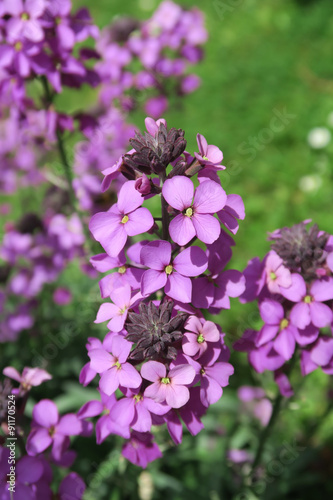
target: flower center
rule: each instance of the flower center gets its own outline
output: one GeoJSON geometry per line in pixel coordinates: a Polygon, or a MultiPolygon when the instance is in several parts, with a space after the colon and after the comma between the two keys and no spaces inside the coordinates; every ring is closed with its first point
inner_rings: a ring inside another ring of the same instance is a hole
{"type": "Polygon", "coordinates": [[[197,338],[197,342],[200,344],[204,342],[205,341],[204,337],[202,333],[200,333],[197,338]]]}
{"type": "Polygon", "coordinates": [[[165,267],[165,271],[167,275],[170,275],[173,271],[173,267],[172,265],[168,265],[165,267]]]}
{"type": "Polygon", "coordinates": [[[209,161],[208,157],[207,156],[203,156],[203,159],[207,161],[209,161]]]}
{"type": "Polygon", "coordinates": [[[25,21],[29,20],[29,14],[27,13],[22,13],[21,18],[21,19],[25,21]]]}
{"type": "Polygon", "coordinates": [[[280,323],[280,329],[282,330],[286,328],[289,324],[289,321],[285,318],[283,318],[280,323]]]}
{"type": "Polygon", "coordinates": [[[161,383],[166,384],[170,384],[171,382],[169,377],[164,377],[161,379],[161,383]]]}
{"type": "Polygon", "coordinates": [[[270,279],[272,280],[276,280],[277,278],[276,274],[274,272],[270,272],[270,279]]]}
{"type": "Polygon", "coordinates": [[[120,274],[124,274],[126,271],[126,266],[122,266],[118,268],[118,273],[120,274]]]}
{"type": "Polygon", "coordinates": [[[22,42],[19,41],[15,43],[14,48],[15,50],[19,52],[20,51],[21,51],[23,46],[22,42]]]}
{"type": "Polygon", "coordinates": [[[187,217],[191,217],[193,214],[193,209],[190,207],[186,209],[185,214],[187,217]]]}
{"type": "Polygon", "coordinates": [[[128,215],[124,215],[121,221],[122,225],[123,224],[127,223],[129,219],[128,215]]]}
{"type": "Polygon", "coordinates": [[[49,433],[50,437],[54,437],[53,436],[55,433],[55,426],[51,426],[49,429],[49,433]]]}
{"type": "Polygon", "coordinates": [[[55,21],[56,25],[57,25],[61,24],[62,20],[60,16],[56,16],[58,17],[55,17],[55,21]]]}
{"type": "Polygon", "coordinates": [[[204,368],[201,368],[200,370],[200,374],[203,375],[205,374],[205,372],[204,368]]]}
{"type": "Polygon", "coordinates": [[[310,295],[306,295],[304,298],[304,302],[308,304],[312,302],[313,299],[312,298],[310,295]]]}
{"type": "Polygon", "coordinates": [[[118,370],[121,369],[121,363],[118,361],[117,361],[111,366],[116,366],[116,367],[118,370]]]}
{"type": "Polygon", "coordinates": [[[135,403],[137,403],[143,400],[143,396],[140,394],[136,394],[138,395],[135,395],[133,399],[134,399],[135,403]]]}

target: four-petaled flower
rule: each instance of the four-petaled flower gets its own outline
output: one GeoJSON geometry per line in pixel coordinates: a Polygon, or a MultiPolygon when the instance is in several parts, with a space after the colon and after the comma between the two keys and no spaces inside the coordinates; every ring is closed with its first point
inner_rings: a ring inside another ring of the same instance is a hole
{"type": "Polygon", "coordinates": [[[220,185],[213,181],[208,180],[200,184],[194,192],[194,186],[192,181],[188,178],[184,176],[176,176],[165,181],[162,190],[162,195],[170,206],[181,212],[176,217],[171,220],[169,227],[169,232],[172,239],[181,246],[185,245],[195,237],[207,244],[211,244],[219,237],[221,230],[220,223],[212,214],[221,210],[225,205],[227,198],[226,194],[220,185]]]}
{"type": "Polygon", "coordinates": [[[141,374],[144,379],[154,382],[146,388],[144,395],[160,403],[165,402],[172,408],[179,408],[186,404],[190,397],[189,389],[185,387],[193,382],[195,375],[195,371],[193,367],[187,364],[177,366],[171,369],[168,373],[164,364],[154,361],[149,361],[141,367],[141,374]]]}
{"type": "Polygon", "coordinates": [[[116,335],[111,339],[110,352],[105,349],[93,349],[88,352],[88,356],[90,357],[92,369],[101,375],[99,386],[104,393],[109,396],[115,392],[119,386],[130,388],[136,388],[140,386],[142,380],[140,375],[133,365],[127,362],[126,362],[132,346],[132,343],[126,340],[120,335],[116,335]]]}
{"type": "Polygon", "coordinates": [[[201,356],[206,350],[208,345],[207,342],[218,342],[220,338],[220,334],[217,327],[213,322],[209,321],[201,320],[197,317],[192,315],[187,320],[184,326],[186,331],[183,338],[183,342],[182,347],[183,351],[186,355],[193,356],[201,356]]]}
{"type": "Polygon", "coordinates": [[[165,293],[170,297],[181,302],[186,303],[191,302],[192,292],[192,284],[189,277],[197,276],[203,273],[207,268],[208,260],[203,250],[196,246],[185,249],[172,260],[172,247],[170,243],[166,241],[155,241],[149,243],[142,248],[141,253],[141,263],[150,268],[142,274],[141,285],[141,292],[144,297],[164,287],[165,293]]]}

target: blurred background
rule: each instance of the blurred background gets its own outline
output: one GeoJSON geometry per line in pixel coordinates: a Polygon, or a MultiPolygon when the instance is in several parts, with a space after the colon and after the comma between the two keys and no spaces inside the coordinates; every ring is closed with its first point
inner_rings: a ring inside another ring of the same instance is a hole
{"type": "MultiPolygon", "coordinates": [[[[263,257],[268,250],[267,232],[311,218],[322,229],[332,233],[333,161],[333,74],[332,58],[333,36],[333,0],[281,0],[277,2],[263,2],[259,0],[229,0],[197,2],[182,0],[182,6],[197,6],[204,12],[209,39],[205,47],[205,57],[195,70],[202,80],[201,86],[165,114],[168,125],[185,129],[189,152],[195,150],[198,131],[223,151],[226,171],[221,174],[222,184],[228,193],[240,193],[245,203],[246,217],[237,234],[232,267],[241,270],[253,256],[263,257]]],[[[297,394],[282,411],[265,453],[266,470],[258,481],[257,496],[235,497],[242,461],[235,451],[230,456],[230,450],[251,450],[256,443],[261,420],[253,416],[254,409],[246,407],[239,401],[235,387],[242,385],[264,385],[269,398],[274,396],[277,390],[270,373],[261,376],[250,370],[245,354],[232,353],[231,363],[238,368],[221,400],[211,408],[204,420],[205,430],[196,437],[185,434],[182,445],[176,448],[163,430],[158,438],[165,456],[142,471],[119,457],[119,439],[109,440],[98,447],[93,439],[79,438],[73,443],[80,456],[73,467],[86,479],[88,485],[87,498],[99,500],[142,499],[202,499],[216,500],[240,498],[311,500],[323,495],[333,499],[333,415],[330,411],[333,392],[332,382],[318,370],[303,379],[299,373],[294,373],[292,381],[297,394]]],[[[52,290],[45,290],[39,308],[39,329],[44,333],[45,345],[61,331],[71,331],[75,318],[75,330],[64,346],[59,339],[58,354],[51,359],[48,369],[53,375],[46,394],[43,386],[34,392],[36,399],[53,396],[61,411],[75,411],[96,392],[79,385],[78,374],[86,359],[85,341],[87,337],[100,335],[105,329],[93,324],[99,301],[98,284],[82,274],[74,261],[62,275],[60,284],[66,286],[70,283],[73,299],[60,317],[51,301],[52,290]]],[[[158,0],[95,0],[91,2],[73,0],[74,8],[87,5],[96,24],[102,28],[116,16],[128,15],[146,19],[159,4],[158,0]]],[[[235,298],[230,311],[223,311],[218,320],[230,343],[249,327],[255,328],[259,320],[255,305],[240,306],[235,298]]],[[[67,89],[56,101],[57,109],[71,112],[82,108],[83,93],[86,107],[95,103],[96,93],[90,89],[80,93],[67,89]]],[[[31,352],[37,359],[43,348],[39,338],[24,333],[20,338],[20,366],[31,365],[31,352]]],[[[30,187],[18,197],[11,218],[20,216],[28,203],[31,211],[39,205],[38,197],[30,187]]],[[[1,347],[1,368],[12,363],[17,353],[17,343],[1,347]]],[[[139,110],[132,117],[135,124],[142,129],[144,116],[139,110]]]]}

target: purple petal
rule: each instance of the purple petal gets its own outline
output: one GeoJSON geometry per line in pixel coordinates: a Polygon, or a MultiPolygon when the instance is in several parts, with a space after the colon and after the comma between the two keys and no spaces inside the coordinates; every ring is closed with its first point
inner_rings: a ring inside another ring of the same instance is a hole
{"type": "Polygon", "coordinates": [[[273,345],[276,352],[282,356],[285,360],[290,360],[295,350],[295,346],[296,344],[294,336],[290,335],[290,333],[287,329],[283,329],[279,334],[275,340],[273,345]]]}
{"type": "Polygon", "coordinates": [[[40,460],[33,457],[27,456],[22,456],[18,462],[16,468],[16,472],[20,483],[26,483],[31,484],[36,483],[40,479],[44,472],[43,464],[40,460]]]}
{"type": "Polygon", "coordinates": [[[185,333],[182,340],[182,347],[184,354],[188,355],[189,356],[195,356],[199,350],[200,349],[200,345],[197,340],[197,335],[193,333],[185,333]]]}
{"type": "MultiPolygon", "coordinates": [[[[207,268],[208,264],[208,260],[206,255],[204,251],[200,248],[196,246],[188,248],[181,252],[177,255],[173,262],[173,266],[176,270],[176,271],[182,275],[190,277],[198,276],[204,272],[207,268]]],[[[171,247],[170,252],[171,254],[171,247]]]]}
{"type": "Polygon", "coordinates": [[[218,382],[221,387],[226,387],[229,383],[229,378],[234,372],[234,368],[230,363],[224,362],[218,362],[211,366],[205,368],[206,375],[211,379],[213,379],[218,382]]]}
{"type": "Polygon", "coordinates": [[[140,258],[142,265],[146,266],[152,269],[159,271],[164,271],[165,267],[170,264],[172,248],[170,243],[166,241],[161,241],[157,240],[149,243],[143,247],[141,251],[140,258]]]}
{"type": "Polygon", "coordinates": [[[223,154],[222,152],[217,146],[213,145],[208,145],[207,152],[206,156],[209,158],[209,161],[216,165],[222,162],[223,158],[223,154]]]}
{"type": "Polygon", "coordinates": [[[182,176],[176,176],[171,179],[166,180],[163,186],[162,191],[162,195],[169,205],[178,210],[182,211],[192,205],[192,201],[194,192],[194,187],[192,181],[188,177],[182,176]]]}
{"type": "Polygon", "coordinates": [[[166,284],[164,290],[167,295],[175,300],[185,303],[191,303],[192,288],[191,279],[184,276],[176,272],[172,272],[172,274],[168,276],[166,284]]]}
{"type": "Polygon", "coordinates": [[[274,339],[277,334],[279,330],[279,325],[269,325],[265,324],[260,331],[258,336],[256,340],[256,346],[259,347],[263,345],[272,340],[274,339]]]}
{"type": "Polygon", "coordinates": [[[141,292],[143,296],[147,296],[164,287],[167,281],[167,276],[165,272],[162,272],[150,269],[143,273],[141,281],[141,292]]]}
{"type": "Polygon", "coordinates": [[[30,456],[34,456],[46,450],[52,443],[52,439],[49,433],[48,429],[42,428],[34,428],[30,433],[27,439],[26,448],[27,452],[30,456]]]}
{"type": "Polygon", "coordinates": [[[170,384],[168,385],[167,386],[166,397],[166,401],[168,405],[172,408],[179,408],[183,406],[189,401],[190,395],[188,388],[184,386],[180,385],[172,386],[174,385],[170,384]]]}
{"type": "Polygon", "coordinates": [[[171,379],[172,381],[172,385],[187,385],[193,382],[195,376],[195,372],[194,368],[190,365],[189,364],[187,365],[179,365],[171,369],[168,375],[171,379]]]}
{"type": "Polygon", "coordinates": [[[323,328],[331,323],[333,318],[333,313],[329,306],[320,302],[313,302],[309,304],[311,322],[312,320],[313,325],[319,328],[323,328]]]}
{"type": "Polygon", "coordinates": [[[220,385],[213,379],[207,376],[203,376],[201,381],[200,394],[200,398],[203,405],[208,406],[215,403],[221,398],[223,391],[220,385]]]}
{"type": "Polygon", "coordinates": [[[216,324],[211,321],[206,321],[203,326],[202,328],[202,332],[204,336],[205,340],[209,341],[210,342],[218,342],[220,339],[220,334],[216,324]]]}
{"type": "Polygon", "coordinates": [[[196,236],[196,232],[191,218],[186,216],[182,214],[178,214],[170,223],[169,228],[169,232],[171,237],[174,242],[181,246],[186,245],[190,240],[196,236]]]}
{"type": "Polygon", "coordinates": [[[310,291],[310,295],[318,302],[322,302],[333,299],[333,279],[332,277],[321,280],[316,280],[312,285],[310,291]]]}
{"type": "Polygon", "coordinates": [[[154,222],[153,217],[150,212],[147,208],[141,207],[132,212],[128,215],[129,219],[127,223],[124,226],[128,236],[134,236],[146,232],[153,226],[154,222]]]}
{"type": "Polygon", "coordinates": [[[311,321],[309,304],[307,304],[303,302],[299,302],[299,303],[295,305],[291,311],[290,315],[290,319],[293,324],[297,327],[301,329],[305,328],[309,325],[311,321]]]}
{"type": "Polygon", "coordinates": [[[133,388],[137,388],[141,385],[142,381],[141,377],[139,373],[136,369],[135,367],[128,363],[124,363],[118,373],[119,379],[119,383],[122,387],[133,388]]]}
{"type": "Polygon", "coordinates": [[[6,376],[15,380],[19,382],[21,382],[22,378],[19,372],[13,367],[6,367],[5,369],[4,367],[3,374],[6,376]]]}
{"type": "Polygon", "coordinates": [[[320,337],[313,349],[311,351],[311,360],[315,363],[320,366],[324,366],[328,364],[331,360],[333,356],[333,338],[325,337],[320,337]]]}
{"type": "Polygon", "coordinates": [[[192,303],[194,307],[207,309],[211,305],[213,301],[215,292],[215,288],[213,283],[209,281],[208,277],[200,277],[192,281],[192,303]]]}
{"type": "Polygon", "coordinates": [[[216,182],[207,180],[199,185],[196,189],[194,196],[193,206],[195,209],[195,213],[204,214],[216,213],[223,208],[226,202],[227,198],[225,191],[216,182]]]}
{"type": "Polygon", "coordinates": [[[165,377],[166,375],[166,366],[161,363],[154,361],[149,361],[143,365],[141,369],[141,375],[143,378],[152,382],[158,381],[160,379],[165,377]]]}
{"type": "Polygon", "coordinates": [[[123,286],[112,291],[110,296],[112,301],[121,309],[128,306],[130,302],[131,298],[131,290],[130,286],[127,284],[123,286]]]}
{"type": "Polygon", "coordinates": [[[304,346],[314,343],[317,339],[319,334],[319,332],[318,328],[314,327],[313,325],[309,325],[304,329],[298,329],[294,327],[292,326],[294,325],[289,325],[287,329],[288,329],[290,332],[292,328],[292,333],[295,337],[296,341],[299,345],[304,346]]]}
{"type": "Polygon", "coordinates": [[[95,323],[101,323],[105,321],[109,320],[115,316],[119,313],[119,307],[114,304],[108,303],[102,303],[98,311],[95,323]]]}
{"type": "Polygon", "coordinates": [[[33,419],[36,423],[42,427],[49,428],[57,424],[59,419],[59,415],[57,407],[53,401],[45,399],[35,405],[33,409],[33,419]]]}
{"type": "Polygon", "coordinates": [[[131,350],[132,345],[133,344],[122,337],[122,336],[118,335],[114,335],[111,340],[111,351],[113,355],[117,358],[120,363],[124,363],[127,359],[131,350]]]}
{"type": "Polygon", "coordinates": [[[278,325],[284,317],[284,310],[281,304],[275,301],[269,299],[265,299],[259,306],[260,314],[264,322],[270,325],[278,325]]]}
{"type": "Polygon", "coordinates": [[[149,411],[144,407],[142,403],[140,405],[140,403],[135,406],[136,413],[134,421],[132,423],[131,427],[135,430],[139,432],[149,432],[151,429],[152,423],[152,419],[149,411]]]}
{"type": "MultiPolygon", "coordinates": [[[[221,230],[220,224],[218,220],[214,217],[212,215],[200,214],[195,213],[191,220],[195,229],[196,234],[199,240],[200,240],[207,244],[210,244],[217,240],[220,234],[221,230]]],[[[203,183],[203,185],[207,183],[203,183]]]]}
{"type": "Polygon", "coordinates": [[[78,417],[74,414],[67,414],[60,418],[59,424],[57,426],[57,431],[61,434],[69,436],[73,435],[77,435],[81,433],[82,429],[82,423],[78,417]]]}
{"type": "Polygon", "coordinates": [[[110,369],[114,361],[114,359],[108,352],[103,349],[93,349],[88,352],[88,355],[90,359],[91,360],[90,365],[93,370],[98,373],[102,373],[110,369]]]}
{"type": "Polygon", "coordinates": [[[77,414],[79,418],[89,418],[94,417],[101,414],[102,413],[104,409],[103,405],[100,401],[96,400],[91,400],[93,401],[89,401],[83,405],[80,409],[77,414]]]}
{"type": "Polygon", "coordinates": [[[101,377],[99,384],[100,389],[107,395],[110,396],[116,391],[119,386],[119,379],[118,377],[119,373],[116,367],[112,367],[112,368],[104,372],[101,377]]]}
{"type": "Polygon", "coordinates": [[[124,183],[119,192],[117,205],[119,210],[122,214],[127,214],[135,210],[143,204],[144,199],[141,195],[135,188],[135,181],[128,181],[124,183]]]}
{"type": "Polygon", "coordinates": [[[201,156],[207,156],[207,153],[208,145],[207,141],[203,135],[198,133],[196,139],[197,137],[197,142],[199,150],[201,156]]]}
{"type": "Polygon", "coordinates": [[[280,289],[280,293],[287,299],[293,302],[297,302],[301,301],[306,294],[306,286],[303,278],[298,274],[293,274],[291,275],[292,283],[290,287],[288,288],[282,288],[280,289]]]}

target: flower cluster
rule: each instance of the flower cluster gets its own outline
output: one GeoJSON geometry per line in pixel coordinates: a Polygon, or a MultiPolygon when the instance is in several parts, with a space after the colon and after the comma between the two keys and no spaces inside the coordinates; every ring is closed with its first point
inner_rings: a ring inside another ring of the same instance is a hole
{"type": "Polygon", "coordinates": [[[244,302],[257,300],[260,314],[264,323],[260,331],[248,330],[241,339],[236,342],[235,349],[248,352],[250,363],[259,374],[265,370],[273,370],[282,395],[291,396],[292,390],[287,375],[283,370],[283,366],[296,355],[296,351],[300,351],[301,371],[304,376],[320,366],[328,374],[333,374],[333,345],[332,330],[333,314],[332,310],[333,292],[333,236],[319,230],[317,226],[307,227],[309,220],[288,228],[284,228],[276,231],[269,236],[272,241],[271,250],[261,263],[258,257],[251,260],[244,272],[246,280],[246,289],[240,300],[244,302]]]}
{"type": "MultiPolygon", "coordinates": [[[[75,213],[69,217],[59,213],[42,219],[32,212],[22,217],[15,226],[8,223],[0,250],[0,256],[3,261],[0,267],[0,311],[7,309],[8,313],[3,315],[0,322],[0,342],[15,341],[21,331],[32,327],[34,323],[33,311],[36,307],[35,299],[40,293],[46,284],[55,282],[59,275],[70,260],[84,256],[83,245],[85,240],[81,221],[75,213]]],[[[64,294],[60,288],[55,296],[55,302],[62,304],[64,294]]]]}
{"type": "MultiPolygon", "coordinates": [[[[82,421],[74,414],[68,414],[60,417],[56,406],[51,400],[42,400],[33,407],[33,414],[32,429],[27,439],[26,447],[27,453],[26,455],[21,448],[19,458],[16,454],[14,441],[5,442],[0,438],[0,497],[4,500],[9,500],[14,497],[19,499],[44,500],[53,498],[53,491],[51,487],[53,473],[52,465],[68,468],[72,464],[76,455],[74,451],[68,449],[70,444],[69,437],[81,434],[87,436],[92,430],[88,423],[82,421]],[[47,449],[52,446],[51,452],[47,454],[47,449]]],[[[6,408],[9,401],[13,401],[16,416],[15,427],[11,425],[7,412],[0,422],[3,432],[12,436],[15,431],[20,437],[24,436],[25,432],[22,422],[24,411],[31,389],[52,378],[50,374],[43,369],[25,367],[21,375],[14,367],[6,367],[2,373],[20,383],[19,388],[6,391],[6,408]]],[[[60,500],[81,500],[85,489],[84,480],[77,474],[71,471],[60,483],[57,496],[60,500]]]]}
{"type": "Polygon", "coordinates": [[[95,239],[100,242],[105,252],[92,258],[91,263],[99,272],[108,273],[100,281],[101,296],[108,300],[101,305],[96,318],[97,323],[107,322],[109,331],[103,341],[90,337],[87,347],[90,360],[81,371],[80,381],[86,386],[98,373],[100,399],[89,402],[79,411],[80,418],[85,419],[101,415],[96,424],[97,443],[101,442],[110,434],[117,434],[129,440],[123,450],[124,456],[142,466],[161,455],[158,446],[152,441],[151,426],[165,423],[174,442],[178,445],[182,439],[182,421],[194,436],[203,428],[201,419],[209,406],[219,400],[233,370],[228,362],[229,351],[224,342],[224,335],[216,324],[205,319],[202,308],[214,314],[230,306],[229,297],[237,297],[245,291],[245,279],[239,271],[223,270],[231,255],[232,237],[221,227],[221,223],[236,233],[238,226],[237,219],[245,218],[242,199],[236,195],[227,196],[221,185],[217,172],[222,169],[222,152],[215,146],[208,145],[204,137],[198,134],[198,151],[193,157],[187,152],[183,130],[168,129],[164,118],[156,122],[151,118],[146,118],[146,135],[137,134],[130,142],[133,148],[129,153],[121,157],[105,178],[104,190],[120,172],[127,178],[120,189],[117,201],[108,211],[95,214],[90,221],[90,229],[95,239]],[[147,200],[151,203],[159,200],[161,204],[161,217],[154,217],[145,205],[147,200]],[[198,177],[199,185],[195,188],[194,177],[198,177]]]}
{"type": "Polygon", "coordinates": [[[97,63],[96,68],[103,84],[100,96],[101,102],[108,106],[112,100],[118,102],[124,110],[128,111],[138,106],[143,100],[146,113],[156,118],[166,111],[170,94],[181,96],[192,92],[199,86],[200,80],[196,75],[188,72],[189,66],[198,63],[203,57],[202,45],[207,41],[207,33],[204,27],[202,12],[194,8],[186,10],[171,1],[167,0],[161,3],[150,19],[142,23],[132,18],[119,18],[110,26],[103,30],[97,44],[97,49],[101,57],[101,61],[97,63]]]}

